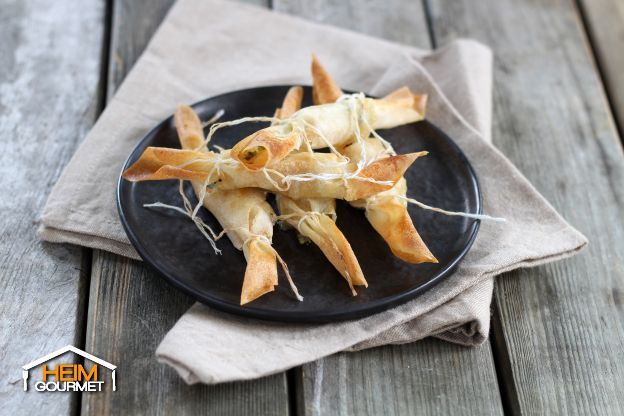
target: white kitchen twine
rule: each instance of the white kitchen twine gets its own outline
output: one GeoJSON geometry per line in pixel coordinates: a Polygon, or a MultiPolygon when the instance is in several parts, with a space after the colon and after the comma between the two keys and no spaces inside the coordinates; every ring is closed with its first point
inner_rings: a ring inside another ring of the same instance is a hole
{"type": "MultiPolygon", "coordinates": [[[[183,200],[185,210],[175,206],[166,204],[159,202],[144,205],[144,207],[158,207],[174,210],[188,216],[195,224],[205,238],[208,239],[213,249],[217,255],[221,254],[221,250],[217,248],[216,242],[228,232],[238,229],[248,232],[250,230],[243,227],[223,228],[221,232],[217,235],[202,219],[197,216],[198,211],[202,205],[207,192],[207,188],[211,184],[213,172],[217,174],[217,179],[221,174],[221,165],[236,165],[241,162],[231,158],[224,158],[221,154],[225,149],[219,146],[215,146],[220,152],[215,160],[212,160],[213,166],[201,186],[200,195],[198,195],[198,202],[191,212],[190,203],[183,189],[183,181],[180,181],[179,192],[183,200]]],[[[299,293],[290,273],[286,263],[276,250],[272,246],[271,240],[267,237],[263,235],[250,233],[251,234],[243,243],[243,247],[248,246],[251,242],[256,241],[265,243],[260,245],[261,249],[267,250],[275,255],[281,266],[292,290],[298,300],[303,302],[303,298],[299,293]]],[[[219,128],[229,126],[240,124],[249,121],[267,121],[266,119],[256,120],[250,120],[253,118],[245,118],[228,122],[213,124],[224,115],[225,111],[221,108],[208,120],[201,125],[205,127],[212,124],[207,137],[196,150],[199,150],[208,145],[214,134],[219,128]]],[[[184,163],[182,167],[197,162],[208,162],[207,160],[199,159],[184,163]]]]}
{"type": "Polygon", "coordinates": [[[450,211],[435,207],[430,206],[416,200],[416,199],[401,195],[377,195],[366,200],[366,209],[368,209],[369,205],[383,198],[396,198],[404,200],[426,210],[437,212],[449,216],[459,216],[473,219],[500,222],[506,222],[507,220],[501,217],[495,217],[484,214],[467,213],[465,212],[450,211]]]}
{"type": "MultiPolygon", "coordinates": [[[[360,160],[356,164],[357,168],[354,172],[334,174],[322,173],[310,173],[287,175],[283,175],[276,171],[265,167],[261,168],[268,181],[280,191],[284,192],[288,190],[292,181],[305,182],[315,180],[345,180],[352,179],[391,186],[392,181],[384,181],[358,176],[369,163],[366,159],[366,151],[359,123],[362,119],[369,130],[373,131],[365,117],[363,101],[366,96],[362,93],[340,96],[339,102],[346,101],[350,109],[351,121],[356,141],[360,144],[361,152],[360,160]],[[279,175],[282,185],[277,184],[267,171],[279,175]]],[[[305,120],[296,117],[298,111],[290,117],[285,119],[264,116],[252,117],[245,117],[240,119],[212,124],[206,138],[196,150],[208,145],[216,131],[222,128],[237,125],[248,122],[270,122],[274,124],[291,124],[293,129],[297,130],[300,137],[305,137],[305,127],[314,131],[333,153],[343,160],[344,165],[348,164],[350,160],[338,151],[318,128],[305,120]]],[[[309,140],[304,140],[307,151],[313,151],[309,144],[309,140]]],[[[388,143],[382,137],[382,143],[388,143]]],[[[375,132],[376,137],[381,137],[375,132]]],[[[189,165],[188,161],[183,165],[189,165]]],[[[225,114],[221,113],[219,117],[225,114]]]]}
{"type": "MultiPolygon", "coordinates": [[[[198,217],[193,217],[191,212],[176,206],[160,202],[142,205],[147,208],[159,208],[170,209],[179,212],[188,217],[194,222],[202,234],[210,243],[216,255],[222,254],[221,250],[217,248],[216,241],[220,240],[228,231],[241,230],[251,234],[243,243],[243,247],[248,246],[251,242],[256,241],[264,243],[260,245],[261,248],[274,254],[280,264],[290,286],[297,300],[303,301],[303,297],[300,294],[289,271],[287,264],[279,254],[272,246],[271,240],[267,237],[263,235],[250,233],[248,228],[242,227],[236,227],[224,228],[218,235],[213,231],[211,227],[198,217]]],[[[188,201],[185,195],[184,199],[188,201]]]]}
{"type": "Polygon", "coordinates": [[[301,227],[304,221],[308,219],[310,219],[316,222],[320,227],[320,223],[319,216],[323,214],[320,213],[315,211],[307,211],[302,215],[297,224],[297,229],[302,235],[301,227]]]}
{"type": "MultiPolygon", "coordinates": [[[[209,242],[217,255],[221,255],[221,250],[217,247],[216,242],[222,235],[223,231],[217,235],[212,228],[196,215],[202,205],[207,192],[207,188],[215,171],[219,177],[221,164],[226,162],[219,157],[216,161],[212,161],[214,165],[202,185],[198,201],[194,209],[191,209],[191,204],[184,192],[184,182],[180,179],[179,184],[178,191],[183,201],[184,209],[157,201],[151,204],[144,204],[144,207],[157,207],[171,209],[186,215],[191,219],[202,234],[209,242]]],[[[202,123],[202,128],[212,124],[222,117],[225,112],[223,109],[219,109],[213,116],[206,121],[202,123]]],[[[194,163],[206,163],[210,161],[203,159],[195,159],[186,162],[178,166],[181,168],[194,163]]],[[[204,148],[205,144],[202,144],[198,149],[204,148]]]]}
{"type": "Polygon", "coordinates": [[[296,228],[300,234],[304,234],[301,229],[301,226],[304,220],[308,218],[314,218],[320,224],[318,220],[318,216],[323,215],[327,215],[327,214],[314,211],[305,211],[301,210],[301,213],[294,213],[278,215],[275,219],[277,221],[281,221],[289,219],[298,218],[296,228]]]}
{"type": "Polygon", "coordinates": [[[217,181],[221,174],[221,165],[236,165],[240,162],[230,158],[223,158],[221,154],[214,154],[218,157],[213,161],[214,164],[212,168],[209,172],[206,178],[202,184],[198,198],[198,202],[193,210],[192,214],[192,218],[196,217],[197,213],[202,205],[207,192],[208,187],[212,182],[212,177],[213,173],[217,173],[216,174],[217,181]]]}
{"type": "MultiPolygon", "coordinates": [[[[301,226],[305,220],[309,220],[315,222],[321,228],[320,219],[320,215],[328,215],[326,214],[314,211],[306,211],[299,220],[297,224],[297,228],[300,233],[303,234],[301,231],[301,226]]],[[[348,270],[344,270],[345,275],[345,279],[347,282],[353,296],[357,296],[357,293],[355,289],[351,278],[348,272],[348,270]]],[[[335,248],[334,242],[330,240],[330,241],[335,248]]]]}
{"type": "MultiPolygon", "coordinates": [[[[386,149],[391,148],[390,144],[372,129],[364,111],[364,103],[365,95],[362,93],[356,93],[342,96],[336,102],[346,102],[349,107],[351,119],[350,122],[355,138],[355,143],[360,144],[360,158],[356,164],[356,171],[349,173],[308,173],[288,175],[282,175],[280,172],[264,167],[265,175],[272,185],[281,191],[287,191],[292,181],[307,182],[317,180],[341,180],[346,181],[351,179],[389,186],[394,185],[392,181],[383,181],[372,178],[359,176],[363,169],[375,160],[367,160],[366,152],[365,141],[360,128],[361,121],[369,131],[385,145],[386,149]],[[285,184],[285,187],[280,187],[265,171],[270,171],[280,177],[280,181],[285,184]]],[[[300,122],[305,126],[313,130],[329,148],[332,153],[336,154],[339,158],[343,160],[345,165],[352,161],[340,153],[325,136],[322,131],[303,119],[296,119],[296,113],[289,118],[281,120],[282,123],[293,123],[295,128],[305,137],[305,128],[296,124],[300,122]]],[[[309,140],[306,139],[308,151],[313,151],[309,145],[309,140]]]]}
{"type": "Polygon", "coordinates": [[[249,238],[244,241],[243,246],[247,245],[254,241],[264,242],[265,244],[261,245],[262,248],[274,254],[279,262],[282,268],[292,290],[296,297],[298,301],[303,301],[303,297],[299,293],[297,288],[290,274],[288,267],[286,263],[279,254],[272,246],[271,240],[267,237],[263,235],[257,234],[252,234],[249,238]]]}
{"type": "MultiPolygon", "coordinates": [[[[281,215],[276,218],[279,220],[288,219],[292,218],[301,217],[297,222],[297,230],[300,234],[305,235],[301,228],[304,221],[309,219],[317,224],[321,228],[320,220],[320,216],[324,215],[331,218],[329,214],[316,211],[305,211],[302,213],[296,213],[281,215]]],[[[355,289],[351,278],[347,270],[344,270],[346,280],[353,296],[357,296],[357,293],[355,289]]],[[[332,218],[332,221],[335,221],[335,218],[332,218]]],[[[329,241],[334,244],[332,240],[329,241]]]]}
{"type": "Polygon", "coordinates": [[[420,202],[414,199],[405,196],[395,195],[394,197],[406,200],[408,202],[416,205],[423,209],[430,210],[436,212],[441,213],[448,216],[458,216],[480,220],[487,220],[497,222],[506,222],[506,219],[501,217],[495,217],[483,214],[475,214],[462,212],[450,211],[435,207],[430,206],[420,202]]]}
{"type": "MultiPolygon", "coordinates": [[[[282,120],[275,117],[259,116],[255,117],[245,117],[235,120],[218,123],[215,123],[210,126],[209,132],[207,136],[203,141],[201,145],[194,150],[199,150],[203,147],[208,145],[216,131],[224,127],[233,126],[248,122],[277,122],[282,120]]],[[[220,118],[224,114],[225,114],[224,110],[219,110],[211,119],[215,118],[218,113],[220,118]]],[[[206,123],[207,126],[210,120],[209,119],[206,123]]]]}
{"type": "Polygon", "coordinates": [[[219,109],[212,117],[205,121],[201,123],[204,128],[214,123],[218,120],[225,114],[225,110],[221,109],[219,109]]]}
{"type": "MultiPolygon", "coordinates": [[[[343,180],[354,179],[389,186],[394,184],[390,181],[380,181],[370,178],[358,176],[364,168],[374,161],[379,159],[379,154],[370,161],[367,160],[365,144],[360,129],[360,121],[369,130],[372,135],[384,145],[386,154],[396,155],[392,145],[378,134],[370,125],[363,109],[365,96],[363,93],[357,93],[339,97],[338,102],[346,101],[349,106],[351,117],[351,123],[356,142],[360,145],[360,160],[356,163],[357,169],[350,174],[308,173],[289,175],[284,175],[276,170],[265,167],[261,169],[266,179],[279,191],[284,192],[289,189],[292,181],[307,182],[317,180],[343,180]],[[271,174],[277,175],[279,182],[273,178],[271,174]]],[[[181,180],[179,191],[184,203],[186,212],[177,207],[168,206],[186,214],[191,218],[202,233],[210,242],[216,254],[220,254],[220,250],[216,247],[214,231],[197,216],[207,191],[207,187],[211,184],[213,175],[220,176],[222,165],[236,165],[240,163],[238,160],[215,153],[217,159],[194,159],[177,166],[182,167],[195,163],[214,163],[202,185],[198,201],[194,208],[190,209],[190,202],[184,193],[181,180]]],[[[214,123],[225,114],[224,110],[220,109],[208,120],[201,125],[206,126],[211,124],[209,133],[198,149],[208,145],[216,131],[221,128],[251,122],[292,123],[294,115],[286,119],[281,119],[273,117],[246,117],[228,122],[214,123]]],[[[450,211],[427,205],[413,198],[397,195],[390,195],[386,197],[395,197],[416,205],[423,209],[432,211],[451,216],[460,216],[473,219],[505,222],[505,218],[493,217],[489,215],[450,211]]],[[[350,159],[339,153],[319,129],[302,119],[295,119],[304,122],[304,127],[296,123],[293,127],[300,131],[300,135],[305,136],[305,126],[313,130],[330,149],[334,153],[349,164],[350,159]]],[[[308,151],[312,152],[309,141],[305,140],[308,151]]],[[[367,200],[367,205],[375,199],[374,197],[367,200]]],[[[160,203],[160,208],[168,205],[160,203]]]]}
{"type": "MultiPolygon", "coordinates": [[[[360,146],[360,160],[356,163],[357,168],[353,173],[327,174],[307,173],[291,175],[285,175],[275,170],[266,167],[261,169],[267,180],[279,191],[284,192],[288,190],[292,181],[307,182],[317,180],[355,179],[390,186],[394,184],[390,181],[380,181],[370,178],[358,176],[365,167],[372,162],[379,159],[378,155],[370,161],[367,160],[364,139],[361,134],[360,125],[360,120],[374,137],[382,142],[388,155],[396,155],[392,145],[384,139],[371,127],[363,110],[365,94],[361,93],[340,96],[337,102],[346,101],[350,107],[351,121],[356,141],[360,146]],[[277,175],[282,185],[272,178],[271,174],[277,175]]],[[[216,254],[221,254],[221,250],[216,246],[216,241],[226,232],[225,228],[220,234],[216,234],[197,214],[207,193],[207,188],[212,182],[212,176],[216,173],[217,178],[221,175],[221,165],[235,165],[240,163],[238,160],[215,153],[217,159],[194,159],[177,166],[182,167],[195,163],[214,163],[202,185],[197,204],[192,209],[190,202],[183,191],[183,181],[180,181],[179,192],[182,198],[185,209],[160,202],[144,205],[144,207],[155,207],[172,209],[185,215],[189,216],[206,239],[208,239],[216,254]]],[[[237,125],[247,122],[261,122],[284,123],[293,122],[293,116],[286,119],[281,119],[274,117],[247,117],[227,122],[215,123],[225,112],[221,109],[208,120],[201,125],[205,126],[212,125],[206,138],[196,150],[208,145],[214,134],[220,128],[237,125]]],[[[451,216],[460,216],[473,219],[500,222],[506,222],[504,218],[489,216],[490,215],[450,211],[427,205],[415,199],[400,195],[387,195],[382,197],[399,198],[416,205],[423,209],[432,211],[451,216]]],[[[350,159],[339,153],[319,129],[302,119],[305,126],[314,130],[317,135],[327,144],[331,151],[349,163],[350,159]]],[[[280,261],[293,290],[298,298],[300,297],[293,283],[285,263],[271,245],[270,240],[264,237],[268,242],[268,246],[280,261]]],[[[304,213],[297,226],[299,232],[302,223],[308,216],[319,215],[315,212],[304,213]]],[[[380,196],[375,196],[366,200],[366,206],[375,201],[380,196]]],[[[305,136],[305,129],[299,125],[294,125],[303,136],[305,136]]],[[[312,152],[309,141],[305,140],[308,151],[312,152]]]]}
{"type": "MultiPolygon", "coordinates": [[[[299,221],[298,220],[297,228],[300,233],[303,234],[301,231],[301,225],[305,220],[309,219],[317,224],[321,228],[320,219],[320,215],[328,215],[326,214],[314,211],[306,211],[303,215],[299,221]]],[[[353,296],[357,296],[357,293],[355,289],[351,278],[348,272],[348,270],[344,270],[345,275],[345,279],[347,282],[353,296]]],[[[330,241],[335,248],[334,242],[331,239],[330,241]]]]}
{"type": "Polygon", "coordinates": [[[190,210],[185,210],[179,207],[173,205],[167,204],[158,201],[153,203],[148,204],[144,204],[143,207],[148,208],[161,208],[170,209],[179,212],[184,215],[188,216],[191,219],[202,234],[210,243],[216,255],[219,255],[223,252],[217,247],[216,242],[219,238],[219,234],[216,234],[209,225],[205,223],[202,219],[197,216],[193,217],[190,210]]]}

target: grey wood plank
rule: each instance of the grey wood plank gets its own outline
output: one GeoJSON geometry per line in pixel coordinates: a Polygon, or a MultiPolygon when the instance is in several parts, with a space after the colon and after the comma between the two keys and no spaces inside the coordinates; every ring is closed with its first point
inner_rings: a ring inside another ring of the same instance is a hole
{"type": "MultiPolygon", "coordinates": [[[[502,407],[490,345],[487,343],[478,348],[470,349],[433,340],[424,341],[408,345],[383,347],[356,353],[343,353],[304,366],[298,373],[298,407],[301,414],[310,415],[339,414],[404,415],[415,414],[502,414],[502,407]]],[[[349,28],[372,35],[425,48],[431,47],[423,5],[416,1],[408,3],[397,1],[289,1],[275,0],[273,4],[275,9],[304,17],[308,19],[349,28]]]]}
{"type": "Polygon", "coordinates": [[[479,348],[466,348],[435,339],[426,339],[416,343],[376,348],[355,353],[340,353],[302,367],[299,373],[299,413],[305,415],[439,415],[443,414],[464,415],[477,415],[502,414],[502,407],[496,382],[496,378],[488,342],[479,348]]]}
{"type": "Polygon", "coordinates": [[[624,2],[620,0],[578,0],[584,17],[593,49],[597,59],[615,118],[619,126],[621,135],[624,130],[624,53],[621,53],[624,49],[624,2]]]}
{"type": "Polygon", "coordinates": [[[112,0],[112,26],[110,36],[109,63],[107,81],[107,102],[111,99],[116,90],[141,54],[173,3],[175,0],[161,0],[150,2],[142,2],[138,5],[131,1],[120,1],[112,0]]]}
{"type": "Polygon", "coordinates": [[[313,21],[337,26],[392,41],[426,48],[430,47],[430,41],[423,6],[420,0],[407,2],[400,0],[312,0],[307,1],[297,0],[273,0],[272,5],[274,10],[300,16],[313,21]]]}
{"type": "Polygon", "coordinates": [[[154,351],[166,333],[194,301],[169,285],[139,262],[97,250],[94,255],[86,344],[88,351],[104,357],[117,366],[117,392],[112,392],[110,388],[101,393],[85,393],[82,398],[82,414],[181,415],[211,414],[226,415],[286,415],[288,411],[288,395],[285,375],[281,374],[254,381],[222,384],[215,386],[196,385],[188,386],[170,367],[156,362],[154,351]]]}
{"type": "Polygon", "coordinates": [[[493,140],[503,151],[566,218],[589,237],[589,248],[573,259],[511,273],[499,279],[495,290],[500,322],[494,337],[504,346],[500,359],[506,376],[506,390],[513,413],[534,414],[624,414],[624,311],[622,297],[624,289],[624,158],[621,145],[610,116],[599,78],[588,52],[575,6],[571,1],[545,0],[539,3],[507,0],[469,1],[431,0],[430,4],[435,40],[441,44],[457,36],[471,36],[492,46],[495,52],[494,116],[493,140]]]}
{"type": "MultiPolygon", "coordinates": [[[[187,386],[169,366],[157,363],[154,354],[157,346],[166,333],[193,303],[192,299],[175,289],[141,263],[101,251],[95,250],[93,256],[86,341],[87,350],[96,355],[101,354],[118,366],[117,392],[84,394],[82,398],[82,414],[156,414],[283,415],[289,413],[288,388],[285,373],[253,381],[209,386],[201,385],[187,386]]],[[[144,1],[119,0],[114,2],[112,24],[108,94],[110,98],[142,51],[174,0],[144,1]]],[[[260,6],[267,3],[255,1],[260,6]]]]}
{"type": "Polygon", "coordinates": [[[82,2],[79,13],[72,1],[49,2],[33,0],[4,2],[0,8],[0,130],[0,180],[2,217],[0,225],[0,414],[34,414],[44,408],[52,414],[67,414],[74,408],[76,396],[40,393],[22,390],[21,366],[68,344],[81,345],[84,310],[82,299],[86,291],[88,252],[76,247],[41,243],[36,235],[37,221],[49,192],[79,141],[94,121],[98,111],[100,60],[103,29],[103,6],[100,1],[88,0],[82,2]]]}

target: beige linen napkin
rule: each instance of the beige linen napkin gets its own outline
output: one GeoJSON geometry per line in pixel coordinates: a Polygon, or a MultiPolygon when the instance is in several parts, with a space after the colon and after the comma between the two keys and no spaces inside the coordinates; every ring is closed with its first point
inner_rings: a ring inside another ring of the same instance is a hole
{"type": "Polygon", "coordinates": [[[452,136],[467,154],[477,172],[483,192],[485,213],[507,218],[507,224],[484,222],[474,245],[454,275],[416,299],[391,310],[361,320],[322,325],[293,325],[254,320],[225,314],[196,303],[164,338],[156,353],[159,360],[173,366],[186,381],[211,383],[254,378],[270,374],[340,351],[367,348],[381,344],[410,342],[431,335],[466,345],[480,344],[488,335],[493,276],[515,268],[536,265],[570,256],[586,245],[586,238],[566,223],[503,155],[490,145],[491,87],[491,52],[484,46],[472,41],[458,41],[432,53],[240,4],[220,1],[181,0],[176,3],[144,53],[73,158],[52,191],[42,217],[41,237],[49,241],[74,243],[137,258],[120,225],[115,205],[115,185],[122,163],[141,137],[155,124],[172,113],[177,102],[190,103],[215,94],[253,86],[309,82],[309,55],[315,51],[343,88],[381,95],[403,85],[429,95],[428,119],[452,136]]]}

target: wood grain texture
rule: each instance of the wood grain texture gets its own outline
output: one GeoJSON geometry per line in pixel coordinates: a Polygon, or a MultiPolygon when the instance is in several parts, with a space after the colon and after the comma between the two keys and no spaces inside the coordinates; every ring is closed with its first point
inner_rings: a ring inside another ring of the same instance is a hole
{"type": "Polygon", "coordinates": [[[137,2],[126,0],[112,0],[112,27],[110,32],[109,63],[107,81],[107,102],[113,96],[116,90],[139,57],[175,0],[161,0],[150,2],[141,1],[137,2]]]}
{"type": "Polygon", "coordinates": [[[312,21],[328,24],[382,38],[392,41],[425,48],[429,48],[430,42],[424,11],[421,1],[416,0],[408,2],[401,0],[309,0],[273,0],[272,5],[274,10],[299,16],[312,21]]]}
{"type": "Polygon", "coordinates": [[[41,243],[36,234],[39,218],[47,196],[78,143],[95,120],[98,109],[98,87],[103,26],[103,8],[100,1],[85,0],[78,11],[72,1],[30,1],[3,1],[0,10],[0,169],[1,192],[0,255],[0,414],[34,414],[44,408],[52,414],[69,413],[75,405],[76,396],[65,394],[45,394],[22,390],[21,366],[68,344],[81,345],[84,305],[88,266],[81,248],[41,243]]]}
{"type": "MultiPolygon", "coordinates": [[[[343,353],[303,366],[298,373],[298,409],[303,415],[347,414],[372,415],[449,414],[502,414],[502,407],[491,350],[489,342],[473,350],[435,340],[425,340],[414,344],[383,347],[356,353],[343,353]]],[[[349,28],[379,37],[424,48],[431,47],[423,6],[420,2],[340,1],[292,1],[274,0],[273,6],[277,10],[301,16],[307,19],[349,28]]]]}
{"type": "Polygon", "coordinates": [[[576,8],[572,2],[567,0],[529,1],[496,0],[480,1],[430,0],[434,37],[441,44],[459,36],[473,37],[493,47],[495,54],[494,116],[493,140],[567,220],[579,228],[591,240],[588,249],[572,259],[507,274],[497,281],[495,293],[500,322],[496,337],[508,350],[499,359],[507,370],[506,390],[513,413],[532,414],[624,414],[624,267],[624,156],[603,95],[600,81],[588,52],[576,8]]]}
{"type": "Polygon", "coordinates": [[[619,126],[621,135],[624,131],[624,52],[624,6],[624,2],[620,0],[578,0],[590,38],[592,47],[597,59],[615,118],[619,126]]]}
{"type": "Polygon", "coordinates": [[[117,365],[117,392],[108,389],[103,393],[87,393],[82,396],[82,414],[181,415],[211,414],[226,415],[286,415],[288,411],[288,396],[285,375],[281,374],[254,381],[222,384],[215,386],[198,385],[188,386],[170,367],[156,362],[154,351],[166,333],[194,301],[166,283],[141,263],[98,250],[94,256],[86,346],[88,351],[117,365]]]}
{"type": "Polygon", "coordinates": [[[302,367],[299,373],[299,414],[309,416],[332,415],[482,415],[502,414],[500,399],[488,344],[475,348],[467,348],[430,338],[415,343],[371,349],[356,353],[340,353],[302,367]]]}
{"type": "MultiPolygon", "coordinates": [[[[157,363],[154,352],[166,333],[195,301],[171,286],[141,263],[95,249],[93,256],[86,341],[87,350],[117,365],[117,391],[82,395],[82,414],[184,415],[207,414],[230,415],[286,415],[289,408],[287,382],[285,373],[253,381],[212,386],[198,385],[188,387],[169,366],[157,363]]],[[[119,0],[114,2],[113,7],[108,94],[110,98],[142,51],[174,0],[144,1],[119,0]]]]}

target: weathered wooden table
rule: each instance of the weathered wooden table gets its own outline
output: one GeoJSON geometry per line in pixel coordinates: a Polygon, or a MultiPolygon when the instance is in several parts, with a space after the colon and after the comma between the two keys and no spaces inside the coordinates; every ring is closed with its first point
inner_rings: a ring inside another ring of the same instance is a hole
{"type": "Polygon", "coordinates": [[[171,288],[140,263],[103,252],[64,245],[41,244],[36,238],[36,221],[49,190],[74,151],[134,63],[173,0],[27,0],[0,1],[0,168],[2,185],[0,259],[0,414],[48,414],[251,414],[255,415],[386,414],[624,414],[624,158],[616,124],[624,128],[624,3],[620,0],[367,0],[293,0],[253,1],[265,7],[420,47],[435,47],[459,36],[474,37],[495,50],[493,141],[569,221],[589,237],[591,246],[575,258],[542,267],[514,272],[497,279],[490,341],[472,350],[435,340],[336,355],[302,367],[256,381],[212,386],[186,386],[169,367],[155,363],[154,350],[165,333],[194,301],[171,288]],[[93,394],[28,394],[21,391],[20,367],[26,362],[69,343],[118,364],[118,391],[93,394]]]}

